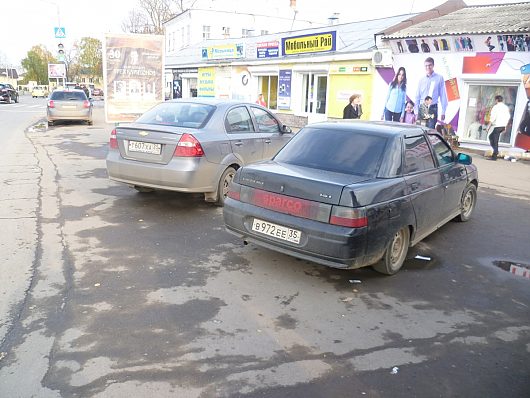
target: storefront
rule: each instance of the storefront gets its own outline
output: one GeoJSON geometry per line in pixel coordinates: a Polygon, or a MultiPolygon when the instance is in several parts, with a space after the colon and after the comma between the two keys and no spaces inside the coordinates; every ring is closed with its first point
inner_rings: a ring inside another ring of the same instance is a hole
{"type": "MultiPolygon", "coordinates": [[[[513,147],[516,141],[517,129],[526,105],[527,98],[521,77],[521,68],[530,62],[530,41],[527,46],[523,35],[472,35],[412,38],[388,40],[395,57],[393,71],[379,70],[377,87],[382,88],[388,85],[393,77],[393,72],[403,65],[407,72],[407,96],[415,101],[417,87],[420,79],[425,75],[424,62],[427,57],[433,57],[435,66],[434,71],[444,77],[449,106],[445,112],[445,123],[450,123],[464,146],[489,148],[489,144],[487,128],[489,121],[491,109],[495,103],[495,96],[502,95],[505,104],[511,109],[512,120],[500,138],[500,147],[513,147]]],[[[382,109],[387,91],[375,89],[380,93],[375,102],[380,103],[382,109]]]]}

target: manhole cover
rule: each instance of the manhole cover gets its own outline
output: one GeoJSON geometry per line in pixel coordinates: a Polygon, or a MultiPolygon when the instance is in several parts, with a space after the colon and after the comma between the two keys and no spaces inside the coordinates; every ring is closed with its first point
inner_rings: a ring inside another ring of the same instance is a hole
{"type": "Polygon", "coordinates": [[[521,263],[514,262],[508,261],[498,260],[493,262],[493,264],[501,269],[509,272],[515,275],[530,279],[530,265],[521,263]]]}

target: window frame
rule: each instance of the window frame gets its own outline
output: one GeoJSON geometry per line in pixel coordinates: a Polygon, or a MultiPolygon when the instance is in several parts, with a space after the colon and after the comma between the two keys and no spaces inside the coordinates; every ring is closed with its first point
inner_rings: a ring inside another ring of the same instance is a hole
{"type": "Polygon", "coordinates": [[[264,133],[280,133],[281,131],[281,125],[280,123],[274,115],[266,110],[263,109],[255,106],[250,106],[251,116],[253,117],[255,126],[257,132],[264,133]],[[276,124],[277,130],[275,131],[271,131],[263,130],[263,132],[260,128],[260,124],[258,120],[258,116],[254,113],[254,109],[255,110],[259,112],[262,112],[273,120],[276,124]]]}
{"type": "Polygon", "coordinates": [[[227,134],[240,134],[257,133],[256,128],[254,124],[253,117],[250,111],[247,106],[243,105],[238,105],[229,109],[224,116],[224,120],[225,130],[227,134]],[[248,115],[249,119],[251,130],[232,130],[230,126],[231,126],[228,120],[229,113],[239,109],[244,109],[248,115]]]}
{"type": "Polygon", "coordinates": [[[403,138],[403,175],[406,176],[418,174],[430,171],[437,169],[437,164],[433,155],[433,151],[431,147],[430,142],[424,133],[419,134],[411,135],[408,136],[406,134],[403,138]],[[411,171],[408,170],[407,157],[407,139],[419,138],[420,136],[424,141],[428,150],[433,167],[429,168],[423,168],[419,170],[411,171]]]}

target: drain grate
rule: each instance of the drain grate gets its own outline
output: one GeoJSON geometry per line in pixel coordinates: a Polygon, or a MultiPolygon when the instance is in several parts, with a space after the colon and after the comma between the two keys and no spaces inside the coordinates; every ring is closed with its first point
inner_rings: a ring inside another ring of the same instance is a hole
{"type": "Polygon", "coordinates": [[[530,265],[516,262],[498,260],[493,262],[494,265],[501,269],[509,272],[515,275],[530,279],[530,265]]]}

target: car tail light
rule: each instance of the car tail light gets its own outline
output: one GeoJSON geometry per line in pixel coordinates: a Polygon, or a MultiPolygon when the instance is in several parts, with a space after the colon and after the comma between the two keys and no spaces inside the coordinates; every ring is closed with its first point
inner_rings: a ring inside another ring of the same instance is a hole
{"type": "Polygon", "coordinates": [[[233,182],[229,185],[229,189],[227,195],[230,198],[239,201],[241,200],[241,185],[233,182]]]}
{"type": "Polygon", "coordinates": [[[53,100],[49,100],[48,102],[48,106],[49,108],[53,108],[55,107],[54,102],[53,100]]]}
{"type": "Polygon", "coordinates": [[[111,149],[118,149],[118,144],[116,132],[116,129],[113,129],[110,136],[109,145],[111,149]]]}
{"type": "Polygon", "coordinates": [[[368,220],[366,214],[366,210],[364,207],[358,208],[353,208],[338,206],[333,206],[330,219],[330,224],[342,226],[355,228],[366,227],[368,224],[368,220]]]}
{"type": "Polygon", "coordinates": [[[84,100],[83,105],[84,108],[89,108],[90,106],[90,101],[86,100],[84,100]]]}
{"type": "Polygon", "coordinates": [[[193,135],[185,133],[181,137],[175,149],[174,154],[175,157],[200,157],[204,156],[204,152],[202,147],[197,139],[193,135]]]}

